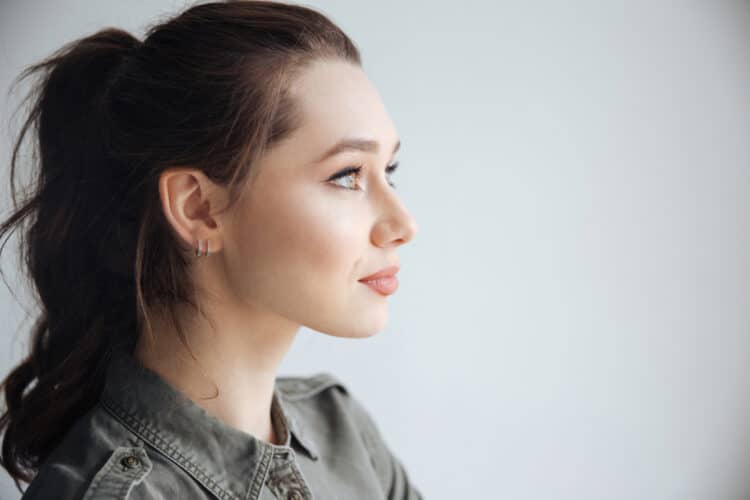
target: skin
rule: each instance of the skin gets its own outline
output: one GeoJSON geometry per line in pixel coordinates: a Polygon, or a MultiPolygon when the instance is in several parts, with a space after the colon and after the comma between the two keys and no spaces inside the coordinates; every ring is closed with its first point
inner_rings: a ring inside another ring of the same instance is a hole
{"type": "Polygon", "coordinates": [[[291,90],[302,108],[303,124],[290,138],[266,153],[259,165],[259,174],[239,203],[225,213],[215,214],[226,202],[226,189],[211,182],[198,168],[170,168],[161,175],[159,187],[164,215],[187,247],[195,248],[196,239],[210,240],[210,256],[194,258],[191,274],[199,288],[199,303],[214,325],[187,309],[181,316],[195,361],[179,340],[173,326],[163,318],[153,318],[153,337],[141,334],[134,354],[140,361],[216,418],[267,442],[278,444],[287,436],[275,436],[270,411],[276,372],[301,326],[336,337],[367,338],[382,330],[387,320],[387,299],[357,280],[390,265],[398,265],[397,247],[413,239],[418,226],[400,199],[385,168],[397,159],[392,149],[400,139],[378,93],[361,68],[341,60],[321,60],[310,65],[294,82],[291,90]],[[345,136],[377,140],[378,152],[347,151],[320,162],[315,160],[345,136]],[[363,172],[331,181],[326,180],[342,169],[363,164],[363,172]]]}

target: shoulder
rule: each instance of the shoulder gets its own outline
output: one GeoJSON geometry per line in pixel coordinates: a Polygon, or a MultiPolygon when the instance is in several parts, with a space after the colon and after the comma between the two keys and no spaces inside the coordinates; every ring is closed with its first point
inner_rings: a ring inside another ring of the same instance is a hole
{"type": "Polygon", "coordinates": [[[88,412],[76,421],[38,470],[35,476],[22,495],[22,500],[39,500],[51,498],[62,500],[75,500],[100,498],[107,493],[111,499],[136,498],[131,493],[134,486],[142,482],[154,467],[153,456],[148,454],[146,445],[137,437],[122,426],[97,404],[88,412]]]}
{"type": "Polygon", "coordinates": [[[333,390],[345,395],[349,395],[349,389],[339,377],[329,372],[319,372],[306,376],[280,376],[276,378],[277,386],[285,399],[293,401],[302,400],[316,397],[327,391],[333,390]]]}

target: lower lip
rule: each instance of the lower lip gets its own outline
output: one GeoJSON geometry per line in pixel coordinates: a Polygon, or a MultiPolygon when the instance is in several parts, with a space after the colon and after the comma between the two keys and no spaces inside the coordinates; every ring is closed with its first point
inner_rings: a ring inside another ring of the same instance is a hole
{"type": "Polygon", "coordinates": [[[396,276],[392,276],[388,277],[380,278],[374,280],[366,281],[359,281],[368,286],[377,292],[383,295],[389,295],[393,293],[397,290],[398,286],[398,280],[396,276]]]}

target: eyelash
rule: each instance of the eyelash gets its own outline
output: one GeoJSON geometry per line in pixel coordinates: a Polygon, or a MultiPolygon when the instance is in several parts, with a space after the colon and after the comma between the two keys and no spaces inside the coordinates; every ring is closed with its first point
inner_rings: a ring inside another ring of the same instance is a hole
{"type": "MultiPolygon", "coordinates": [[[[354,174],[358,176],[362,169],[362,165],[355,167],[350,167],[338,172],[328,179],[328,181],[333,181],[354,174]]],[[[399,165],[399,162],[396,162],[391,165],[387,166],[385,170],[388,175],[392,174],[396,170],[399,165]]],[[[353,190],[355,191],[359,189],[349,188],[338,185],[344,189],[353,190]]],[[[394,188],[396,188],[396,184],[389,181],[389,185],[394,188]]]]}

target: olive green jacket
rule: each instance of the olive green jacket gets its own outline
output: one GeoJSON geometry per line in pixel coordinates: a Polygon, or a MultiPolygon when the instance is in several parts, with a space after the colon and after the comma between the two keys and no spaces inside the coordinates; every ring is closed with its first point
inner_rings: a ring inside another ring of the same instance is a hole
{"type": "Polygon", "coordinates": [[[272,420],[277,436],[285,436],[284,445],[275,445],[226,424],[211,415],[125,351],[116,349],[107,370],[104,390],[98,403],[74,424],[25,490],[21,500],[147,500],[219,499],[226,500],[315,500],[424,500],[410,480],[402,464],[389,448],[366,409],[335,376],[325,371],[306,377],[289,376],[276,378],[272,402],[272,420]]]}

